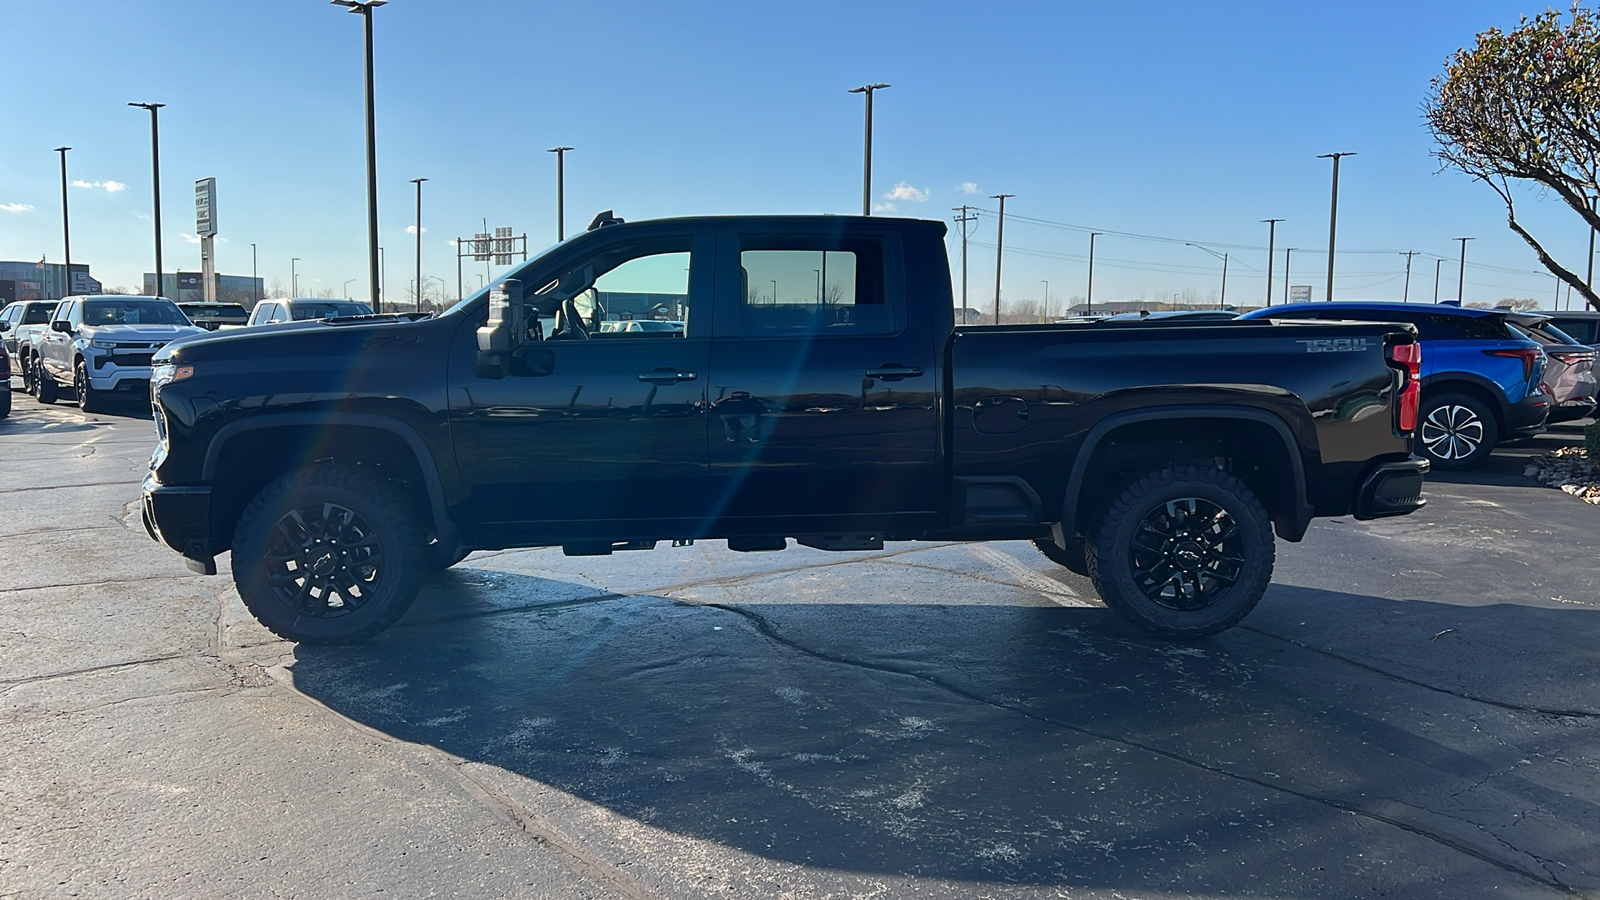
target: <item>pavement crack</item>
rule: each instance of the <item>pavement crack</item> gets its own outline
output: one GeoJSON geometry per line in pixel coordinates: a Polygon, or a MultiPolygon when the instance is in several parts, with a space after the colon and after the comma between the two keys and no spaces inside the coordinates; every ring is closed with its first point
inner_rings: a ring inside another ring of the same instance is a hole
{"type": "Polygon", "coordinates": [[[813,649],[781,634],[773,624],[761,615],[741,608],[718,603],[677,600],[684,604],[717,609],[745,618],[767,639],[794,652],[824,662],[915,679],[951,695],[1019,716],[1038,723],[1144,752],[1202,771],[1388,825],[1468,856],[1509,873],[1576,896],[1582,895],[1541,869],[1534,871],[1501,858],[1462,840],[1340,798],[1298,789],[1232,770],[1162,747],[1043,715],[1016,704],[984,696],[931,674],[899,666],[854,659],[813,649]]]}
{"type": "Polygon", "coordinates": [[[0,679],[0,685],[5,690],[22,685],[73,677],[147,665],[184,658],[188,654],[172,654],[108,664],[49,674],[10,679],[0,679]]]}
{"type": "Polygon", "coordinates": [[[1267,631],[1255,626],[1242,624],[1235,627],[1269,638],[1278,640],[1391,680],[1445,695],[1506,710],[1554,717],[1591,719],[1600,718],[1600,711],[1581,709],[1546,707],[1511,703],[1435,685],[1378,667],[1324,648],[1320,648],[1292,638],[1267,631]]]}

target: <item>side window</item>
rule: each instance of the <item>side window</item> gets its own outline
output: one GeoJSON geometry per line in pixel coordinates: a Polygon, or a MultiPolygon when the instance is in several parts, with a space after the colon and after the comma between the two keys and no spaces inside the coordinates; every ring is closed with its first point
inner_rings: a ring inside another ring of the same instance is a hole
{"type": "Polygon", "coordinates": [[[894,328],[885,285],[883,242],[875,239],[832,240],[826,244],[801,238],[773,239],[760,236],[742,237],[740,260],[742,285],[741,334],[748,337],[809,335],[887,334],[894,328]]]}
{"type": "Polygon", "coordinates": [[[693,236],[681,235],[663,238],[652,238],[609,248],[577,262],[526,298],[530,306],[529,338],[537,340],[607,339],[680,339],[686,337],[693,311],[690,293],[693,236]]]}
{"type": "Polygon", "coordinates": [[[73,301],[66,301],[59,305],[54,312],[52,316],[52,320],[67,321],[76,323],[74,316],[76,303],[73,301]]]}
{"type": "Polygon", "coordinates": [[[1600,323],[1591,320],[1581,319],[1558,319],[1552,319],[1552,324],[1581,343],[1590,344],[1596,343],[1595,332],[1595,326],[1600,323]]]}
{"type": "Polygon", "coordinates": [[[269,323],[281,323],[289,320],[288,308],[286,304],[278,304],[276,303],[272,305],[268,320],[269,323]]]}

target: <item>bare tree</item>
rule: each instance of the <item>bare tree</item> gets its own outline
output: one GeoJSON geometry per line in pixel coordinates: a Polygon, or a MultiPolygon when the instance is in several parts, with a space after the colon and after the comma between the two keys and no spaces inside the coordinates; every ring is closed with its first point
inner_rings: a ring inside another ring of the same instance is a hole
{"type": "Polygon", "coordinates": [[[1581,277],[1560,264],[1517,218],[1512,183],[1529,183],[1560,198],[1592,228],[1600,228],[1596,197],[1600,155],[1600,16],[1575,2],[1568,17],[1549,9],[1505,33],[1494,27],[1478,35],[1475,46],[1458,51],[1446,65],[1444,74],[1434,79],[1423,110],[1439,148],[1434,154],[1446,168],[1455,168],[1489,185],[1506,205],[1508,226],[1533,249],[1542,265],[1581,294],[1591,306],[1600,311],[1600,298],[1581,277]]]}

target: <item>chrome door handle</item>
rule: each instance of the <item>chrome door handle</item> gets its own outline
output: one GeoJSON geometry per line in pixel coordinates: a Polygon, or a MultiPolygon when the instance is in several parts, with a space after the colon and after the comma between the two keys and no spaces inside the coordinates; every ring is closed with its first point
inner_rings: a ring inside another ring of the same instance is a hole
{"type": "Polygon", "coordinates": [[[697,373],[690,371],[682,371],[668,367],[659,367],[646,373],[642,373],[637,376],[639,381],[663,385],[697,380],[697,373]]]}

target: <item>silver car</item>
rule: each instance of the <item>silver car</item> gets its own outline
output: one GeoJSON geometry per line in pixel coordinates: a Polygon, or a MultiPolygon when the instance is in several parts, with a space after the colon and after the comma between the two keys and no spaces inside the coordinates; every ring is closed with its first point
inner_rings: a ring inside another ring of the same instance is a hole
{"type": "Polygon", "coordinates": [[[1544,350],[1548,360],[1543,381],[1549,386],[1552,397],[1552,406],[1547,422],[1554,423],[1587,417],[1595,413],[1598,390],[1594,368],[1597,356],[1596,349],[1577,340],[1554,325],[1547,315],[1529,313],[1508,313],[1508,323],[1520,333],[1539,343],[1544,350]]]}

